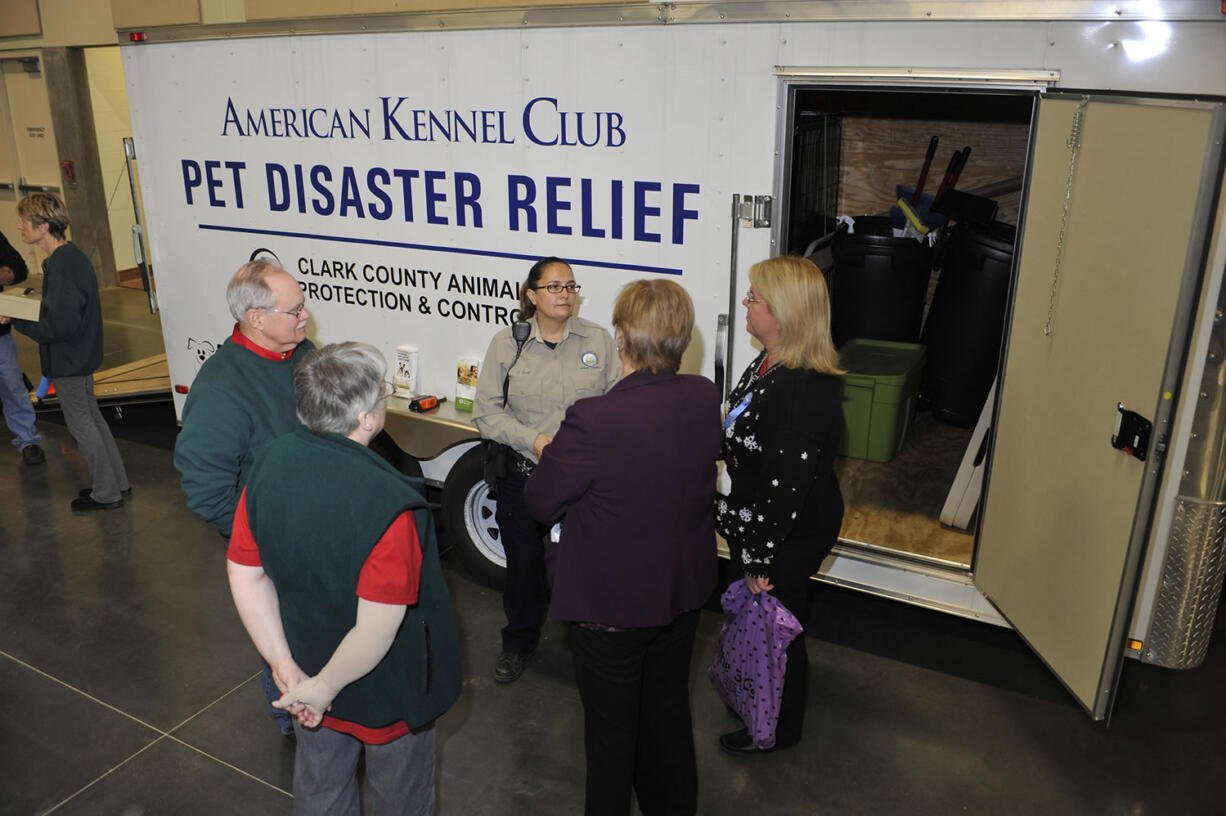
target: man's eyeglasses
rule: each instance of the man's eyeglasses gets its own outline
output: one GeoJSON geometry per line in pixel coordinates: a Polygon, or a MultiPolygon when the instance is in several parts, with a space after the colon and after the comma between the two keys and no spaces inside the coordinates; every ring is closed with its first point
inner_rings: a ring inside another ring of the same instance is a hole
{"type": "Polygon", "coordinates": [[[533,287],[535,290],[544,289],[551,294],[558,294],[565,290],[567,292],[572,294],[577,292],[582,288],[579,284],[572,282],[564,284],[558,281],[552,281],[547,284],[540,286],[533,287]]]}
{"type": "Polygon", "coordinates": [[[287,314],[299,319],[306,307],[304,302],[293,309],[288,310],[284,310],[268,307],[259,307],[261,311],[287,314]]]}
{"type": "Polygon", "coordinates": [[[766,301],[756,296],[751,287],[745,294],[745,298],[746,302],[751,303],[762,303],[766,301]]]}
{"type": "Polygon", "coordinates": [[[383,392],[378,401],[384,401],[396,394],[396,388],[394,383],[390,380],[383,380],[383,392]]]}

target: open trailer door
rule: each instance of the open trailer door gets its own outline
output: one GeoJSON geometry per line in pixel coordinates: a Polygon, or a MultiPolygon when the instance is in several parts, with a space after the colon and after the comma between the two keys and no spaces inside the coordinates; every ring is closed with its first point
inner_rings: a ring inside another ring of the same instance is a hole
{"type": "Polygon", "coordinates": [[[986,502],[974,564],[974,581],[1096,720],[1107,716],[1123,654],[1123,641],[1154,494],[1162,473],[1165,429],[1169,426],[1196,288],[1201,275],[1215,182],[1221,171],[1222,105],[1194,102],[1052,94],[1039,103],[1019,261],[986,502]],[[1154,431],[1134,455],[1111,445],[1121,405],[1153,422],[1154,431]]]}

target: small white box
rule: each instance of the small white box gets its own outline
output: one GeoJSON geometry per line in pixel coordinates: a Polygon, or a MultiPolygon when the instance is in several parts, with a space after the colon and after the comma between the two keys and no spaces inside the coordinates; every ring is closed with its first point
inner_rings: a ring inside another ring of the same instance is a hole
{"type": "Polygon", "coordinates": [[[402,345],[396,348],[396,362],[393,377],[393,383],[399,392],[402,388],[410,395],[415,395],[419,393],[419,351],[417,347],[409,345],[402,345]]]}
{"type": "Polygon", "coordinates": [[[18,285],[4,289],[0,294],[0,315],[31,321],[38,321],[41,303],[41,293],[36,290],[29,295],[23,294],[25,288],[18,285]]]}

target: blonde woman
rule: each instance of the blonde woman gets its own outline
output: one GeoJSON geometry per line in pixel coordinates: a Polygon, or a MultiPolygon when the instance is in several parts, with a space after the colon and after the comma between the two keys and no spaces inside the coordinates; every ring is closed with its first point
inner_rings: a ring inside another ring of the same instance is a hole
{"type": "MultiPolygon", "coordinates": [[[[747,331],[764,346],[729,395],[725,407],[723,456],[732,485],[730,494],[716,498],[716,527],[730,545],[734,564],[739,564],[751,592],[769,591],[804,624],[809,616],[809,579],[836,542],[843,515],[843,499],[832,467],[842,431],[841,392],[837,355],[830,334],[830,306],[824,275],[810,260],[782,256],[757,263],[750,269],[750,288],[743,301],[747,309],[747,331]]],[[[804,634],[790,644],[776,739],[777,747],[790,747],[800,741],[809,679],[804,634]]],[[[746,729],[720,736],[720,748],[735,755],[763,752],[746,729]]]]}

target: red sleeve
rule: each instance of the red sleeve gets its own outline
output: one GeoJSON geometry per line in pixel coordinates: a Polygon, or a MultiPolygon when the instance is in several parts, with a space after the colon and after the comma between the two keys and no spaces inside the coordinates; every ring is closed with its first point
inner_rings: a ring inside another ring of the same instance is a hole
{"type": "Polygon", "coordinates": [[[234,516],[232,532],[227,551],[227,559],[243,566],[262,566],[257,545],[248,524],[246,504],[246,490],[244,487],[234,516]]]}
{"type": "Polygon", "coordinates": [[[422,557],[420,543],[412,511],[406,511],[396,518],[373,548],[360,573],[357,594],[362,599],[385,604],[414,605],[418,600],[422,557]]]}

